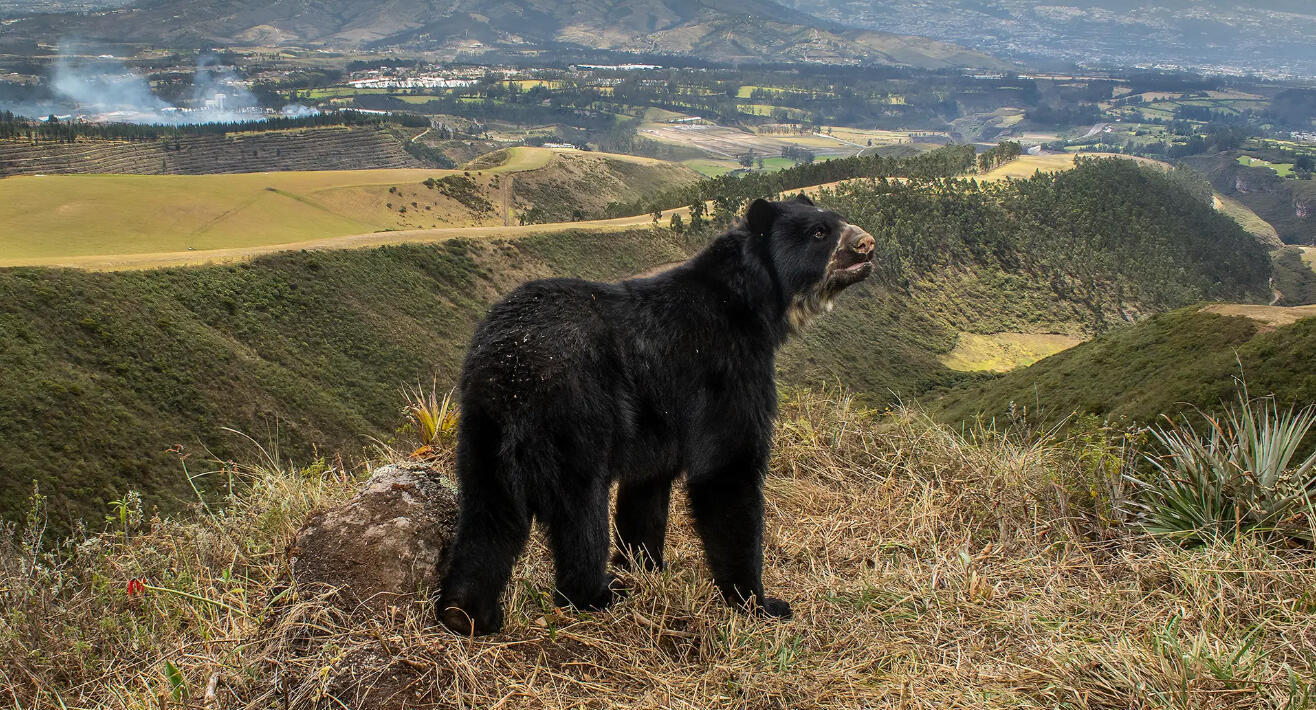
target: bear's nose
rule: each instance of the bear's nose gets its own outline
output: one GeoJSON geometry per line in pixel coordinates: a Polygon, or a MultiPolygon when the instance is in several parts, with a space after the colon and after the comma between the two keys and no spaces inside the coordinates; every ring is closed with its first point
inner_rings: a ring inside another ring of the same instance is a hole
{"type": "Polygon", "coordinates": [[[847,224],[844,230],[845,243],[849,245],[850,249],[859,254],[866,256],[872,253],[875,248],[875,241],[873,237],[863,230],[853,225],[847,224]]]}

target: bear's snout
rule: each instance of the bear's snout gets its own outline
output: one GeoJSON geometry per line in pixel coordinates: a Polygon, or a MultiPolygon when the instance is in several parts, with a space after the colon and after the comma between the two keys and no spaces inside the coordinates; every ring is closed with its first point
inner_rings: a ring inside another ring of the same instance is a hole
{"type": "Polygon", "coordinates": [[[846,223],[842,229],[841,242],[851,251],[867,259],[871,259],[875,249],[875,239],[860,227],[846,223]]]}

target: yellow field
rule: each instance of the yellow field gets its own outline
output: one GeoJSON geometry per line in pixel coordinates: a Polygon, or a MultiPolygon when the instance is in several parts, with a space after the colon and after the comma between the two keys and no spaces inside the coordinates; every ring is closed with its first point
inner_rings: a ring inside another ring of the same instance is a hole
{"type": "Polygon", "coordinates": [[[1243,316],[1273,327],[1278,327],[1288,325],[1303,319],[1316,317],[1316,305],[1294,306],[1290,307],[1243,304],[1215,304],[1203,308],[1204,311],[1229,316],[1243,316]]]}
{"type": "Polygon", "coordinates": [[[1316,247],[1299,247],[1303,250],[1303,255],[1302,257],[1305,262],[1315,270],[1316,270],[1316,247]]]}
{"type": "Polygon", "coordinates": [[[409,104],[424,104],[437,99],[437,97],[433,95],[413,95],[399,94],[392,97],[409,104]]]}
{"type": "Polygon", "coordinates": [[[1015,160],[996,168],[981,176],[981,179],[992,180],[998,180],[1008,178],[1023,178],[1030,177],[1038,170],[1045,172],[1071,169],[1074,164],[1075,154],[1048,154],[1044,155],[1023,155],[1015,160]]]}
{"type": "MultiPolygon", "coordinates": [[[[288,245],[354,235],[397,234],[394,230],[436,229],[501,224],[500,216],[487,213],[476,215],[460,203],[420,184],[427,179],[462,173],[456,170],[387,169],[383,170],[280,172],[221,175],[66,175],[12,177],[0,180],[0,223],[6,226],[0,241],[0,266],[59,264],[86,265],[124,260],[154,263],[155,255],[171,255],[172,263],[205,260],[203,253],[216,255],[274,245],[288,245]]],[[[506,161],[473,177],[483,184],[491,175],[546,167],[558,151],[534,148],[515,148],[508,151],[506,161]]],[[[649,159],[618,156],[628,161],[645,162],[649,159]]]]}
{"type": "Polygon", "coordinates": [[[1036,334],[1007,332],[985,335],[962,332],[959,336],[953,350],[940,358],[944,365],[953,370],[1003,372],[1030,365],[1039,360],[1079,344],[1082,340],[1067,335],[1051,334],[1036,334]]]}

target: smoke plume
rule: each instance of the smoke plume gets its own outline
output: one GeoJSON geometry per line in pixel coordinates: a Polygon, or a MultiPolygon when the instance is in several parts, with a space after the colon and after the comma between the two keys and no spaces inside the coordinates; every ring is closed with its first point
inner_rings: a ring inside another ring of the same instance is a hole
{"type": "MultiPolygon", "coordinates": [[[[49,96],[43,99],[19,102],[9,106],[0,101],[0,109],[36,118],[68,115],[88,120],[156,124],[182,124],[259,121],[270,117],[231,68],[222,66],[214,56],[203,56],[197,61],[190,99],[181,105],[174,105],[153,93],[149,81],[115,58],[103,55],[91,59],[63,48],[55,62],[48,82],[49,96]]],[[[290,105],[283,109],[282,115],[297,116],[313,114],[317,110],[299,105],[290,105]]]]}

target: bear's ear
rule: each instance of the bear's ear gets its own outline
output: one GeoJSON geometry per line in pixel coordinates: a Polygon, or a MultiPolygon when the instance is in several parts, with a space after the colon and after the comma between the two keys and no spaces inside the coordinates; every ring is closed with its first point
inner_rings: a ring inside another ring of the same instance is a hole
{"type": "Polygon", "coordinates": [[[800,192],[792,199],[796,202],[806,204],[804,205],[814,206],[815,204],[804,192],[800,192]]]}
{"type": "Polygon", "coordinates": [[[750,232],[755,235],[762,236],[769,233],[775,220],[779,213],[778,208],[772,203],[760,198],[751,203],[746,212],[745,222],[750,232]]]}

